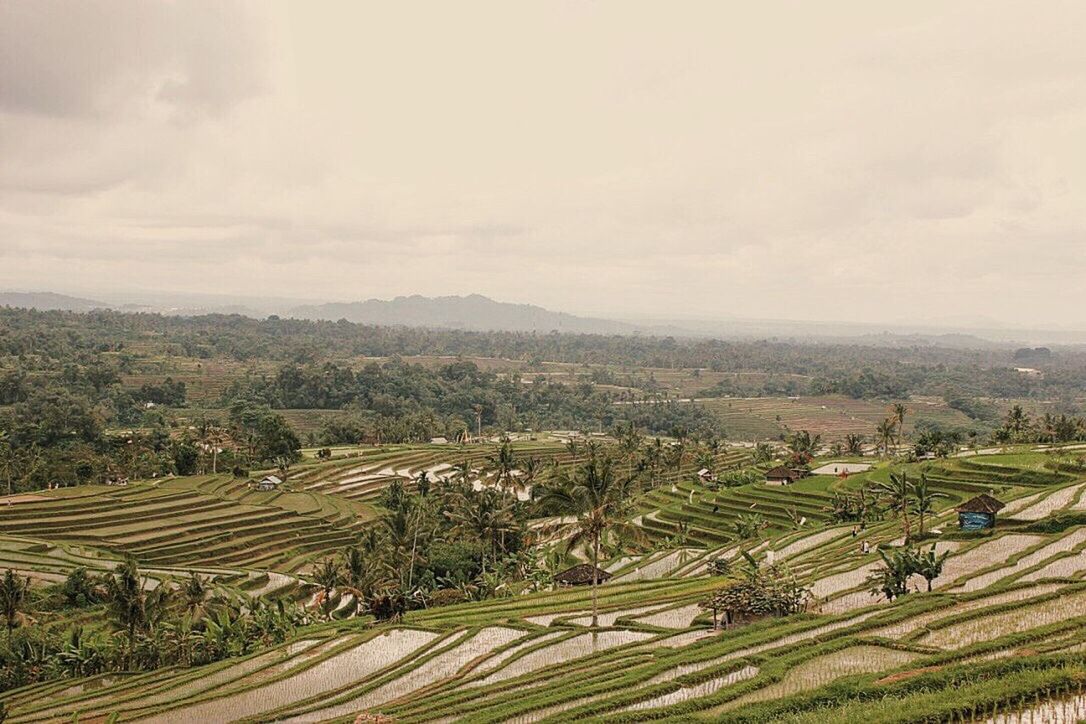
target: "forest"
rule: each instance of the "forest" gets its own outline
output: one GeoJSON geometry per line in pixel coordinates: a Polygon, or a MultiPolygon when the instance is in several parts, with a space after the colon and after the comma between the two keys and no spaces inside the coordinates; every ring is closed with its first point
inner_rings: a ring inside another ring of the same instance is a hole
{"type": "MultiPolygon", "coordinates": [[[[290,463],[302,445],[332,445],[366,440],[387,443],[424,442],[435,436],[455,440],[467,433],[552,430],[608,431],[629,422],[646,434],[723,440],[730,431],[702,404],[681,404],[657,377],[679,369],[695,383],[703,370],[733,371],[698,390],[697,397],[797,395],[836,395],[865,400],[898,400],[921,394],[938,396],[989,432],[1002,425],[1006,398],[1055,402],[1051,412],[1074,415],[1086,382],[1086,352],[1075,348],[962,350],[931,347],[892,348],[856,345],[561,334],[528,334],[377,327],[347,323],[216,315],[189,317],[113,312],[69,313],[0,308],[0,428],[3,434],[0,480],[20,490],[131,476],[187,474],[203,468],[210,449],[223,451],[223,464],[242,472],[254,466],[290,463]],[[212,399],[194,405],[187,383],[169,372],[206,364],[231,365],[212,399]],[[336,412],[305,431],[293,429],[280,410],[336,412]],[[1043,375],[1025,376],[1014,369],[1024,361],[1043,367],[1043,375]],[[571,375],[544,374],[555,363],[570,364],[571,375]],[[505,360],[505,368],[482,367],[479,359],[505,360]]],[[[978,431],[934,429],[927,433],[928,447],[978,431]]]]}

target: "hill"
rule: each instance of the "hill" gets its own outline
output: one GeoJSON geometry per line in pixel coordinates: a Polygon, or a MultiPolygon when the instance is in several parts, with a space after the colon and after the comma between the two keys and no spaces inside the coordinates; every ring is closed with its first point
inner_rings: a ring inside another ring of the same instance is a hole
{"type": "Polygon", "coordinates": [[[418,295],[396,297],[391,300],[372,299],[362,302],[303,305],[291,310],[290,315],[298,318],[322,320],[342,320],[365,324],[449,328],[484,331],[564,332],[602,334],[629,334],[640,329],[632,324],[577,316],[552,311],[533,305],[499,302],[477,294],[465,296],[425,297],[418,295]]]}
{"type": "Polygon", "coordinates": [[[84,312],[99,309],[109,308],[111,306],[99,301],[49,292],[10,292],[0,292],[0,307],[28,308],[48,311],[53,310],[84,312]]]}

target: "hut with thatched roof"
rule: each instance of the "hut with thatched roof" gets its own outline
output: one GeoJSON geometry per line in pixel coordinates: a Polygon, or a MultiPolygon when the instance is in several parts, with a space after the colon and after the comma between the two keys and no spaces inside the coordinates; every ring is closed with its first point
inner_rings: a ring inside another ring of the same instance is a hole
{"type": "MultiPolygon", "coordinates": [[[[594,567],[590,564],[580,564],[562,571],[554,576],[554,582],[559,585],[566,586],[591,585],[593,582],[593,573],[594,567]]],[[[603,583],[610,579],[613,575],[602,569],[595,568],[596,575],[596,579],[599,583],[603,583]]]]}
{"type": "Polygon", "coordinates": [[[810,472],[803,468],[791,468],[782,465],[773,468],[765,473],[766,483],[772,485],[789,485],[808,476],[810,472]]]}
{"type": "Polygon", "coordinates": [[[956,509],[959,515],[959,525],[961,530],[979,530],[995,528],[996,513],[1005,507],[1004,503],[986,494],[981,494],[961,504],[956,509]]]}

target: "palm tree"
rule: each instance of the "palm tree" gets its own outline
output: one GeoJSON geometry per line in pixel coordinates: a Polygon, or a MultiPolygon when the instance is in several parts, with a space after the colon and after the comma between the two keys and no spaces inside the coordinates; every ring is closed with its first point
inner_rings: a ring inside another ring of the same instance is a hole
{"type": "Polygon", "coordinates": [[[0,610],[4,614],[7,631],[7,636],[10,642],[11,633],[19,619],[29,594],[30,581],[29,577],[22,579],[15,575],[12,569],[7,569],[3,578],[0,582],[0,610]]]}
{"type": "Polygon", "coordinates": [[[109,596],[109,610],[118,628],[127,632],[126,668],[131,668],[137,630],[145,626],[147,622],[146,602],[140,574],[134,559],[129,557],[116,567],[114,574],[105,579],[109,596]]]}
{"type": "Polygon", "coordinates": [[[356,613],[378,583],[378,579],[382,577],[376,565],[367,559],[367,553],[363,549],[369,551],[368,555],[373,556],[377,545],[372,539],[372,533],[369,541],[363,541],[362,546],[350,546],[344,549],[342,556],[343,560],[342,571],[343,582],[354,598],[354,607],[356,613]]]}
{"type": "Polygon", "coordinates": [[[915,563],[913,554],[910,550],[888,552],[879,548],[878,553],[884,565],[878,569],[873,569],[867,580],[870,593],[875,596],[881,595],[890,601],[907,594],[909,577],[915,572],[915,563]]]}
{"type": "Polygon", "coordinates": [[[642,458],[645,467],[649,473],[649,487],[652,488],[656,486],[656,478],[658,469],[662,461],[663,450],[660,438],[655,438],[653,443],[647,445],[643,453],[642,458]]]}
{"type": "Polygon", "coordinates": [[[415,480],[416,488],[417,491],[420,496],[425,497],[429,494],[430,488],[430,483],[429,472],[425,470],[420,471],[415,480]]]}
{"type": "Polygon", "coordinates": [[[468,485],[471,483],[474,473],[472,466],[469,460],[465,459],[460,463],[454,465],[453,479],[464,485],[468,485]]]}
{"type": "Polygon", "coordinates": [[[495,454],[488,457],[489,468],[495,475],[495,479],[498,485],[503,489],[508,489],[515,478],[514,474],[516,466],[516,461],[514,451],[509,442],[503,442],[495,454]]]}
{"type": "Polygon", "coordinates": [[[533,456],[529,456],[522,462],[522,473],[521,482],[525,487],[529,487],[533,485],[535,480],[543,470],[543,465],[539,458],[533,456]]]}
{"type": "Polygon", "coordinates": [[[416,555],[420,516],[417,512],[412,520],[412,510],[407,505],[401,505],[388,512],[380,518],[380,525],[386,545],[386,554],[390,566],[400,574],[401,587],[406,587],[412,578],[416,555]]]}
{"type": "Polygon", "coordinates": [[[897,437],[897,445],[900,447],[902,441],[902,437],[904,429],[904,423],[907,412],[906,406],[902,403],[898,402],[893,405],[892,410],[893,414],[892,419],[894,419],[896,423],[898,436],[897,437]]]}
{"type": "Polygon", "coordinates": [[[879,423],[876,428],[876,435],[877,445],[883,449],[884,455],[889,455],[889,445],[893,442],[896,425],[894,418],[887,418],[879,423]]]}
{"type": "Polygon", "coordinates": [[[1007,416],[1006,425],[1014,434],[1016,441],[1024,428],[1028,426],[1029,422],[1029,416],[1019,404],[1012,407],[1007,416]]]}
{"type": "Polygon", "coordinates": [[[14,465],[14,447],[12,444],[9,433],[5,430],[0,430],[0,466],[2,466],[5,472],[7,485],[7,493],[10,497],[13,493],[12,476],[14,465]]]}
{"type": "Polygon", "coordinates": [[[217,462],[219,454],[223,449],[223,447],[229,439],[227,432],[223,429],[205,420],[201,425],[201,441],[205,452],[210,452],[212,459],[212,474],[217,474],[217,462]]]}
{"type": "Polygon", "coordinates": [[[794,433],[789,437],[788,443],[788,447],[791,452],[792,462],[802,465],[807,463],[814,455],[821,443],[821,435],[812,435],[808,430],[802,430],[794,433]]]}
{"type": "Polygon", "coordinates": [[[712,453],[707,450],[697,453],[696,464],[700,469],[706,469],[713,473],[715,465],[715,459],[712,453]]]}
{"type": "Polygon", "coordinates": [[[759,535],[762,530],[766,527],[766,522],[760,514],[754,513],[752,514],[742,514],[738,515],[734,525],[737,536],[741,539],[752,538],[759,535]]]}
{"type": "Polygon", "coordinates": [[[635,492],[633,478],[629,476],[620,476],[616,473],[614,460],[610,456],[599,454],[591,457],[571,474],[563,476],[555,485],[546,487],[538,498],[540,510],[548,515],[571,516],[575,518],[574,522],[558,525],[559,530],[568,537],[566,546],[567,552],[582,544],[586,548],[593,568],[592,593],[592,627],[598,625],[598,567],[601,546],[608,535],[636,540],[643,536],[641,529],[628,521],[629,506],[635,492]]]}
{"type": "Polygon", "coordinates": [[[628,456],[632,457],[637,453],[641,446],[642,439],[635,423],[631,421],[616,435],[619,439],[622,450],[628,456]]]}
{"type": "Polygon", "coordinates": [[[512,508],[507,496],[502,491],[491,488],[486,488],[474,494],[460,497],[452,510],[446,512],[447,517],[454,523],[454,530],[479,542],[482,571],[486,573],[487,551],[496,559],[499,540],[503,547],[505,533],[516,530],[516,522],[512,514],[512,508]]]}
{"type": "Polygon", "coordinates": [[[848,434],[845,438],[845,447],[847,452],[851,455],[858,456],[862,456],[863,451],[864,437],[858,434],[848,434]]]}
{"type": "Polygon", "coordinates": [[[761,465],[768,462],[774,458],[774,451],[772,446],[766,442],[758,442],[755,446],[753,454],[753,463],[756,465],[761,465]]]}
{"type": "Polygon", "coordinates": [[[918,513],[919,535],[923,537],[925,516],[933,511],[935,500],[949,497],[945,494],[929,488],[926,474],[922,473],[919,479],[912,487],[912,499],[911,504],[913,511],[918,513]]]}
{"type": "MultiPolygon", "coordinates": [[[[331,598],[333,592],[340,583],[342,578],[342,573],[339,564],[332,558],[324,558],[315,568],[313,574],[314,581],[322,588],[322,597],[321,602],[323,606],[327,606],[331,598]]],[[[332,612],[328,610],[329,618],[332,612]]]]}
{"type": "Polygon", "coordinates": [[[670,463],[674,466],[676,479],[681,470],[684,460],[686,449],[685,442],[681,440],[680,441],[673,443],[670,449],[670,463]]]}
{"type": "Polygon", "coordinates": [[[890,509],[903,516],[904,535],[906,543],[910,540],[911,536],[909,514],[909,508],[913,486],[908,480],[907,475],[904,471],[899,474],[891,472],[889,481],[879,482],[877,486],[879,490],[887,499],[890,509]]]}
{"type": "Polygon", "coordinates": [[[931,548],[914,556],[914,567],[916,572],[924,578],[927,584],[927,591],[932,592],[932,581],[940,576],[946,559],[951,554],[949,550],[945,551],[940,554],[936,552],[936,545],[932,544],[931,548]]]}
{"type": "Polygon", "coordinates": [[[198,573],[194,571],[189,579],[182,588],[182,592],[184,599],[186,612],[198,620],[206,611],[206,607],[207,587],[206,583],[198,573]]]}
{"type": "Polygon", "coordinates": [[[566,448],[571,456],[574,463],[576,463],[578,459],[578,453],[579,447],[576,440],[571,437],[566,443],[566,448]]]}

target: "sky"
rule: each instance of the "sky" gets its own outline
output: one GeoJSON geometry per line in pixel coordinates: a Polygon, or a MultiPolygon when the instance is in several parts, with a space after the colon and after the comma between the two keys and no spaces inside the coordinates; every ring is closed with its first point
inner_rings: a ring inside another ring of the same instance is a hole
{"type": "Polygon", "coordinates": [[[1086,2],[733,2],[547,1],[439,2],[4,0],[0,5],[0,288],[85,294],[154,290],[348,301],[404,295],[481,294],[570,312],[622,318],[757,318],[892,322],[966,322],[1086,328],[1086,2]]]}

